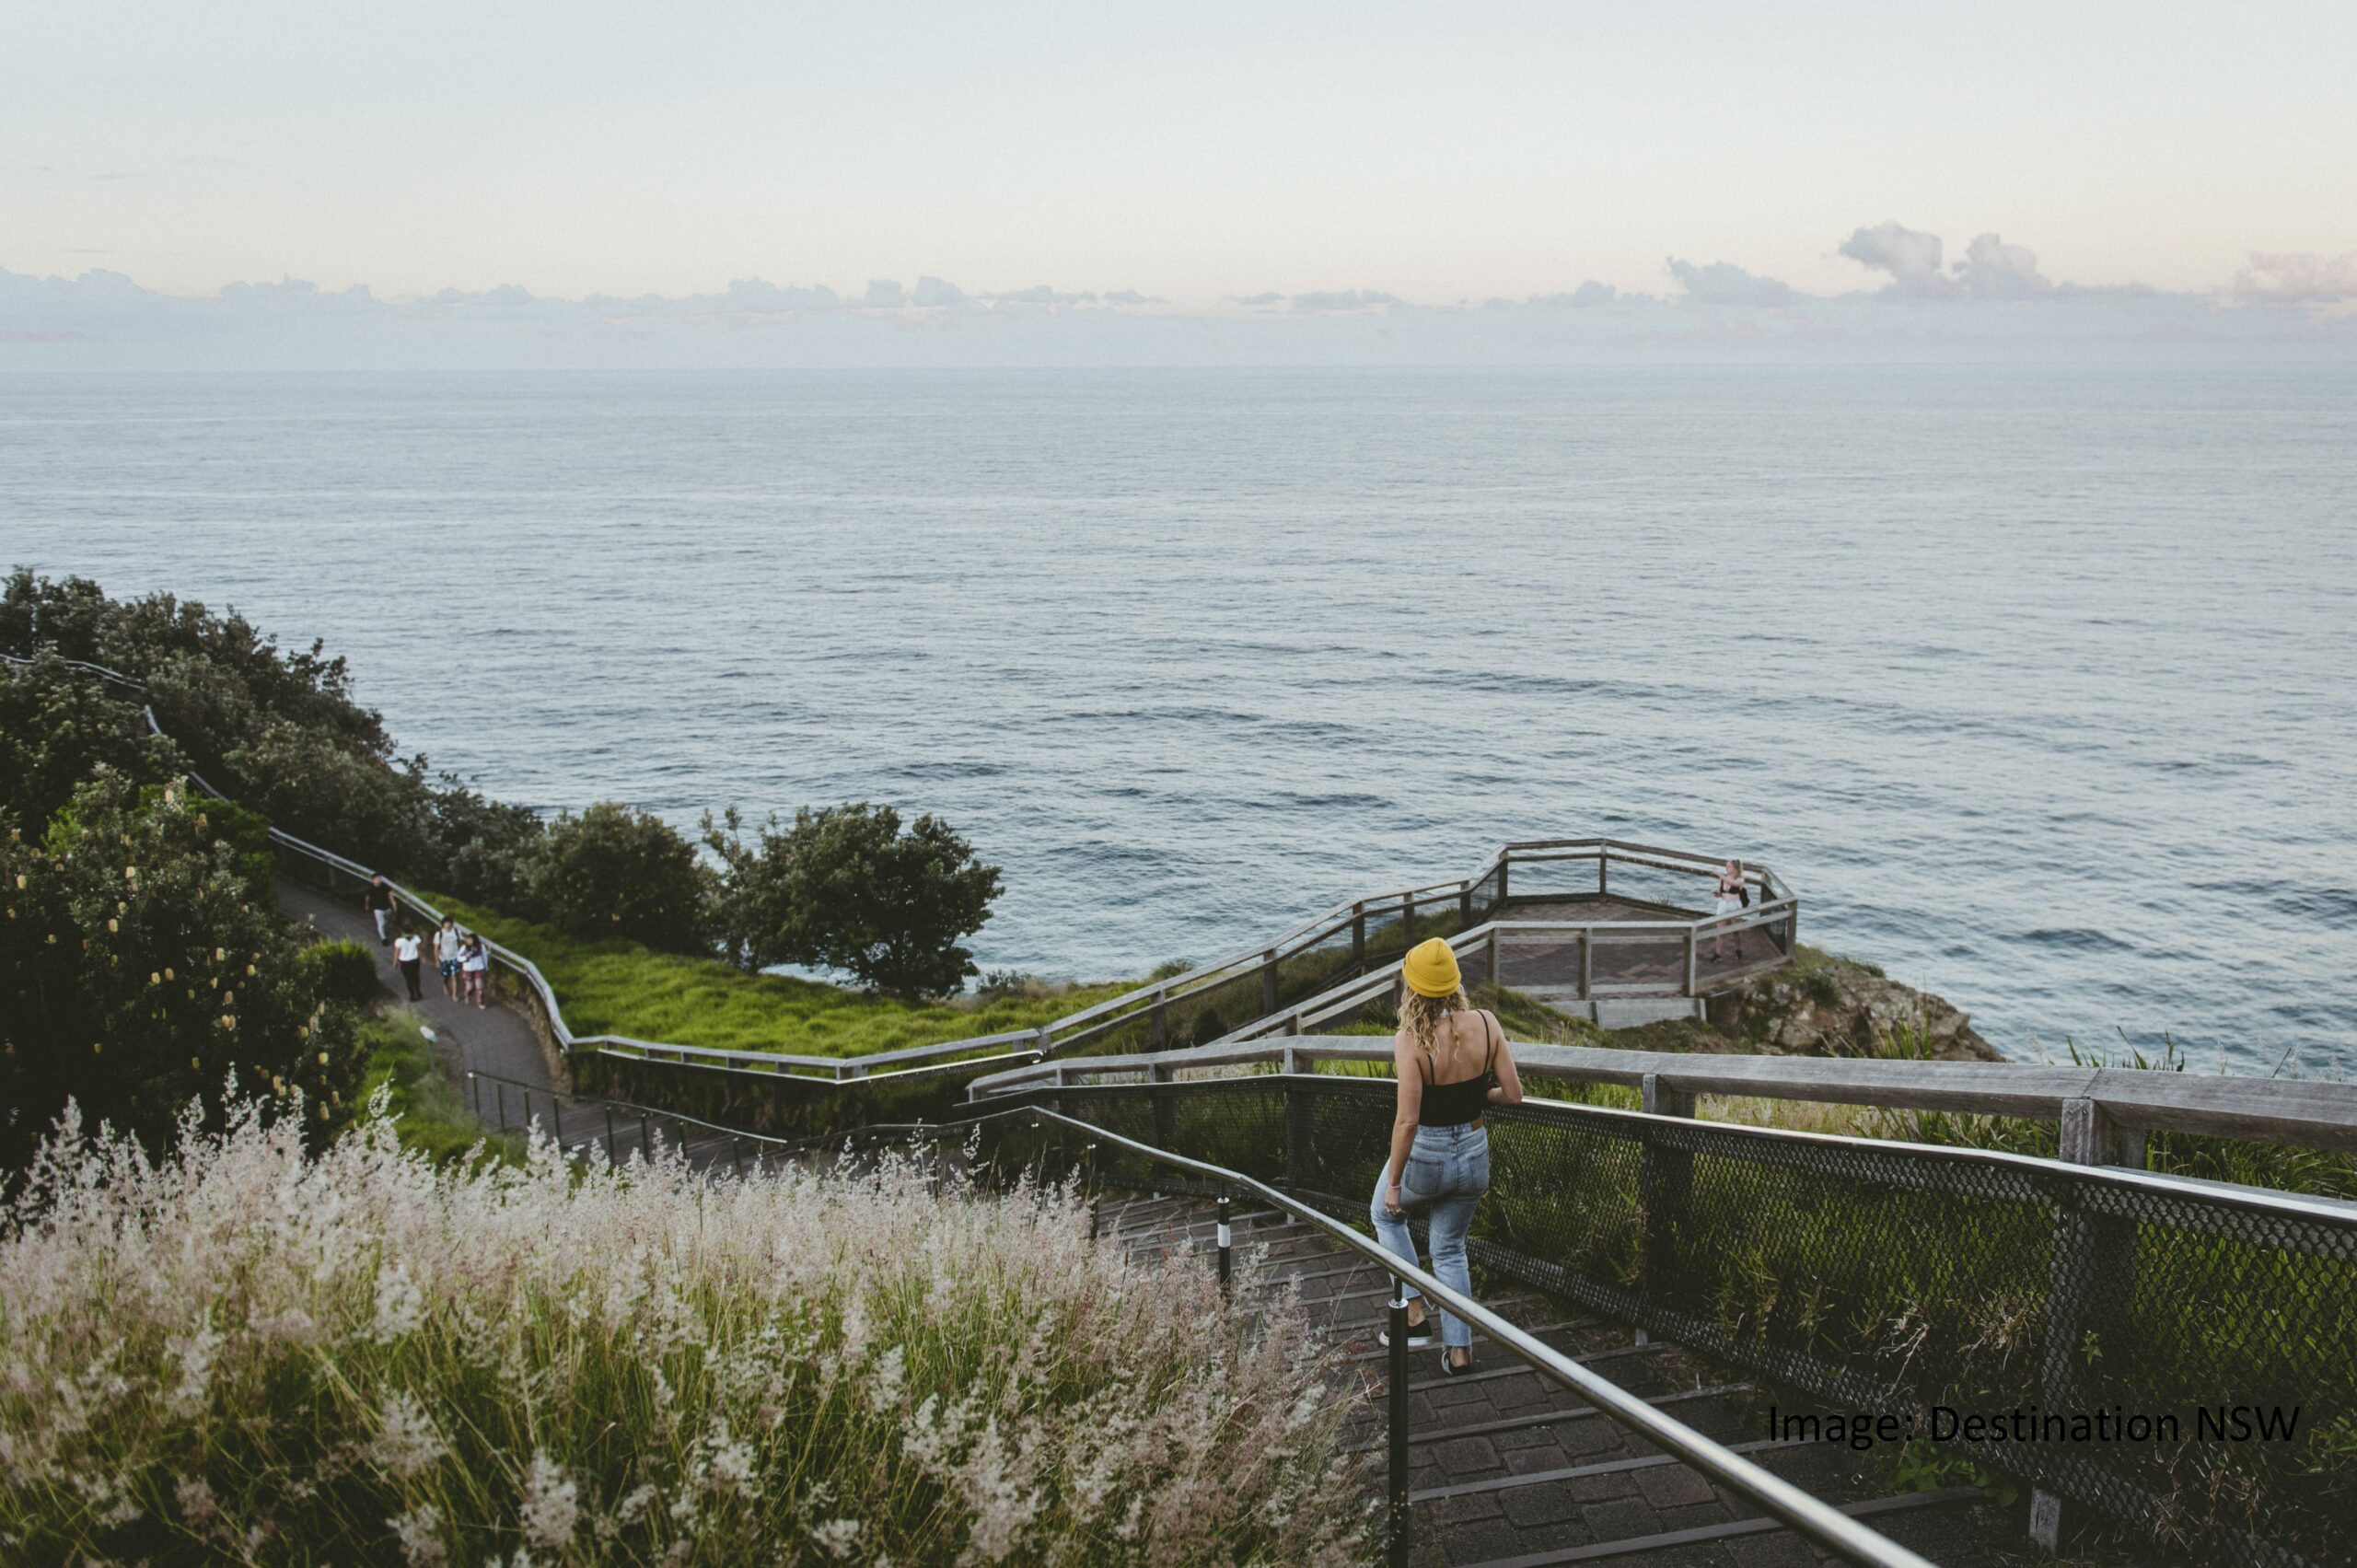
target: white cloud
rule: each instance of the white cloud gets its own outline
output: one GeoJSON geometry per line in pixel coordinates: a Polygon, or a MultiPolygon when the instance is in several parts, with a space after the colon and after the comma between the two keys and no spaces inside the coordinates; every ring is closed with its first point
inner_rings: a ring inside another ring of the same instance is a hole
{"type": "Polygon", "coordinates": [[[1131,307],[1168,303],[1159,296],[1150,296],[1132,290],[1126,289],[1105,294],[1102,300],[1109,305],[1131,307]]]}
{"type": "MultiPolygon", "coordinates": [[[[834,310],[842,303],[833,290],[822,285],[807,287],[796,285],[780,286],[758,278],[730,281],[724,295],[712,301],[720,308],[746,314],[781,314],[834,310]]],[[[693,303],[702,303],[712,296],[696,296],[693,303]]]]}
{"type": "Polygon", "coordinates": [[[1687,298],[1698,303],[1738,307],[1774,307],[1792,303],[1803,297],[1789,285],[1778,280],[1751,273],[1731,263],[1720,261],[1700,266],[1673,257],[1666,260],[1666,270],[1684,287],[1687,298]]]}
{"type": "Polygon", "coordinates": [[[1839,249],[1838,253],[1890,274],[1893,294],[1923,297],[1950,297],[1958,290],[1942,270],[1943,242],[1938,236],[1908,228],[1892,220],[1871,227],[1859,227],[1839,249]]]}
{"type": "Polygon", "coordinates": [[[1001,292],[984,296],[993,306],[1065,307],[1096,303],[1099,296],[1092,292],[1072,293],[1060,292],[1043,284],[1025,289],[1001,292]]]}
{"type": "MultiPolygon", "coordinates": [[[[518,286],[381,300],[362,285],[332,292],[298,280],[233,285],[207,297],[168,296],[109,269],[66,278],[0,273],[0,369],[298,369],[577,366],[784,366],[1255,364],[1536,365],[1641,358],[2328,356],[2357,362],[2357,257],[2258,255],[2235,286],[2242,300],[2306,302],[2308,309],[2219,309],[2236,296],[2049,285],[2027,250],[1987,235],[1938,273],[1955,303],[1914,312],[1892,309],[1893,291],[1813,297],[1730,263],[1668,262],[1684,295],[1624,294],[1603,283],[1477,308],[1403,305],[1396,296],[1365,289],[1261,294],[1210,310],[1173,307],[1131,291],[1089,296],[1042,285],[977,298],[932,275],[911,289],[884,279],[848,297],[825,286],[737,279],[709,294],[631,298],[537,296],[518,286]],[[907,331],[914,319],[955,331],[907,331]],[[2002,302],[2036,295],[2034,309],[2002,302]]],[[[1904,236],[1874,254],[1928,273],[1928,246],[1904,236]]]]}
{"type": "Polygon", "coordinates": [[[970,302],[970,297],[961,288],[935,276],[924,275],[918,278],[910,302],[919,308],[930,308],[962,305],[970,302]]]}
{"type": "Polygon", "coordinates": [[[1405,301],[1387,293],[1354,289],[1336,291],[1315,291],[1295,295],[1291,297],[1290,308],[1295,314],[1361,311],[1403,305],[1405,301]]]}
{"type": "Polygon", "coordinates": [[[2251,253],[2249,267],[2238,273],[2232,289],[2236,297],[2251,303],[2330,303],[2357,297],[2357,250],[2326,258],[2313,253],[2251,253]]]}
{"type": "Polygon", "coordinates": [[[1890,275],[1885,295],[1892,299],[2026,298],[2052,292],[2056,286],[2039,272],[2035,253],[2025,246],[2006,244],[1996,232],[1981,234],[1969,243],[1963,257],[1943,270],[1944,243],[1939,236],[1887,221],[1870,228],[1859,227],[1839,249],[1839,253],[1890,275]]]}
{"type": "Polygon", "coordinates": [[[1976,237],[1968,246],[1965,256],[1952,265],[1959,285],[1968,293],[1983,298],[2023,298],[2051,292],[2056,285],[2039,272],[2035,252],[2026,247],[2003,243],[1998,234],[1991,232],[1976,237]]]}

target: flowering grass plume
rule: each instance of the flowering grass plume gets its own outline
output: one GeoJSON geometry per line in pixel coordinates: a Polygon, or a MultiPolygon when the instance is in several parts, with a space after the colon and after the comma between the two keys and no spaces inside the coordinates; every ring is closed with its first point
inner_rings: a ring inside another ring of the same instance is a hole
{"type": "Polygon", "coordinates": [[[1339,1449],[1344,1401],[1293,1306],[1228,1307],[1202,1266],[1139,1267],[1090,1240],[1082,1202],[1063,1189],[985,1195],[898,1160],[865,1176],[702,1177],[672,1158],[576,1171],[543,1142],[522,1167],[439,1168],[401,1148],[382,1118],[311,1156],[290,1124],[240,1106],[212,1133],[192,1115],[175,1155],[152,1164],[134,1144],[61,1124],[8,1205],[0,1230],[0,1560],[50,1562],[737,1563],[1344,1563],[1366,1556],[1366,1479],[1339,1449]]]}

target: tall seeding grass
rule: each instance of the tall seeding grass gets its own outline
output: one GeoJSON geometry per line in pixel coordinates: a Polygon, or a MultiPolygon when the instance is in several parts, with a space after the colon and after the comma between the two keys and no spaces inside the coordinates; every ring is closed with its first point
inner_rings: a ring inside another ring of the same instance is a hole
{"type": "Polygon", "coordinates": [[[0,1560],[46,1562],[734,1563],[1343,1563],[1365,1557],[1366,1487],[1336,1439],[1345,1404],[1291,1305],[1228,1306],[1201,1264],[1140,1268],[1088,1239],[1086,1209],[1068,1190],[1027,1188],[992,1198],[900,1162],[863,1176],[700,1177],[673,1159],[575,1171],[542,1143],[521,1167],[429,1164],[377,1119],[315,1157],[290,1128],[245,1105],[210,1135],[192,1117],[177,1155],[152,1164],[134,1144],[63,1126],[7,1204],[0,1235],[0,1560]]]}

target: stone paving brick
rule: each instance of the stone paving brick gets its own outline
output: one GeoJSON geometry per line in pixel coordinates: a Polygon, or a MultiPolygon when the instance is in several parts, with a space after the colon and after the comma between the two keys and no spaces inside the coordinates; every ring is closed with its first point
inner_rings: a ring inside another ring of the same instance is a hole
{"type": "Polygon", "coordinates": [[[1563,1449],[1585,1462],[1594,1462],[1619,1457],[1632,1457],[1649,1450],[1633,1446],[1622,1430],[1602,1417],[1559,1424],[1554,1430],[1563,1449]]]}
{"type": "Polygon", "coordinates": [[[1452,1439],[1434,1446],[1434,1455],[1440,1469],[1455,1481],[1480,1480],[1503,1471],[1505,1468],[1493,1444],[1484,1437],[1452,1439]]]}
{"type": "Polygon", "coordinates": [[[1681,1465],[1669,1465],[1636,1472],[1638,1485],[1648,1502],[1657,1508],[1665,1509],[1711,1501],[1717,1495],[1713,1486],[1696,1472],[1681,1465]]]}
{"type": "Polygon", "coordinates": [[[1582,1504],[1571,1496],[1568,1489],[1561,1486],[1538,1485],[1515,1489],[1498,1494],[1504,1517],[1520,1529],[1582,1519],[1582,1504]]]}
{"type": "Polygon", "coordinates": [[[1457,1526],[1506,1516],[1498,1493],[1480,1493],[1460,1497],[1440,1499],[1422,1506],[1420,1516],[1436,1526],[1457,1526]]]}
{"type": "Polygon", "coordinates": [[[1617,1539],[1659,1532],[1661,1527],[1654,1511],[1638,1498],[1630,1497],[1581,1505],[1581,1519],[1597,1540],[1617,1539]]]}
{"type": "Polygon", "coordinates": [[[1440,1544],[1451,1564],[1479,1563],[1522,1554],[1528,1550],[1520,1533],[1502,1518],[1480,1522],[1447,1531],[1440,1544]]]}
{"type": "Polygon", "coordinates": [[[1629,1472],[1613,1472],[1600,1475],[1584,1477],[1562,1483],[1581,1504],[1598,1503],[1632,1498],[1643,1500],[1635,1474],[1629,1472]]]}
{"type": "Polygon", "coordinates": [[[1725,1502],[1714,1500],[1679,1506],[1657,1508],[1655,1512],[1665,1529],[1686,1529],[1727,1522],[1754,1511],[1748,1508],[1738,1510],[1725,1502]]]}
{"type": "Polygon", "coordinates": [[[1724,1550],[1736,1568],[1816,1568],[1820,1556],[1805,1539],[1789,1531],[1780,1532],[1727,1542],[1724,1550]]]}
{"type": "Polygon", "coordinates": [[[1519,1434],[1505,1434],[1497,1438],[1508,1469],[1516,1475],[1568,1468],[1570,1463],[1560,1447],[1551,1442],[1516,1447],[1506,1446],[1505,1437],[1523,1435],[1519,1434]]]}

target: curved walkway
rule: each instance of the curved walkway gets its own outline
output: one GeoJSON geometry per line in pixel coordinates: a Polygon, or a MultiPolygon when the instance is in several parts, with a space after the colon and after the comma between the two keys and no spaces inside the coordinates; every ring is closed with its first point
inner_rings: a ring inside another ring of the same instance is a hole
{"type": "Polygon", "coordinates": [[[602,1106],[580,1102],[564,1091],[529,1017],[504,1001],[480,1008],[446,996],[429,955],[425,962],[423,1000],[409,1003],[390,947],[377,944],[372,918],[353,900],[341,900],[283,879],[277,884],[280,911],[328,938],[357,942],[376,956],[378,978],[388,995],[417,1015],[433,1030],[437,1059],[463,1098],[470,1073],[486,1075],[479,1116],[488,1129],[520,1129],[537,1121],[570,1150],[583,1151],[593,1143],[621,1161],[652,1144],[668,1145],[676,1141],[700,1169],[732,1164],[738,1154],[725,1134],[664,1132],[650,1121],[623,1118],[610,1121],[602,1106]],[[513,1086],[503,1092],[489,1081],[505,1080],[513,1086]]]}

